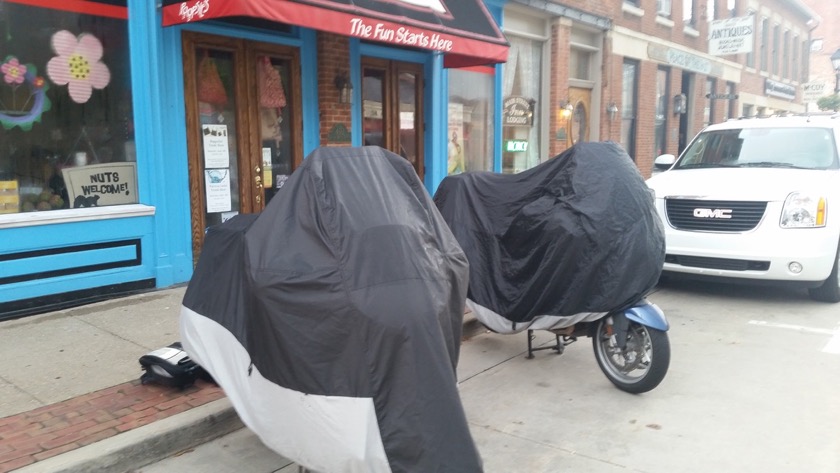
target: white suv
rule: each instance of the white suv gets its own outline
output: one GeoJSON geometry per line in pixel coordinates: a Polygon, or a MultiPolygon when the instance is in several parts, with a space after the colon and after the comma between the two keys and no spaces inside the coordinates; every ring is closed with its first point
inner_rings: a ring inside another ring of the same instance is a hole
{"type": "Polygon", "coordinates": [[[664,224],[666,235],[666,255],[664,271],[691,275],[760,280],[798,282],[808,287],[812,299],[840,303],[840,283],[838,279],[838,245],[840,241],[840,166],[838,159],[840,140],[840,115],[827,116],[758,118],[733,120],[707,127],[696,136],[677,160],[672,154],[656,157],[656,167],[669,169],[648,179],[647,184],[655,194],[657,211],[664,224]]]}

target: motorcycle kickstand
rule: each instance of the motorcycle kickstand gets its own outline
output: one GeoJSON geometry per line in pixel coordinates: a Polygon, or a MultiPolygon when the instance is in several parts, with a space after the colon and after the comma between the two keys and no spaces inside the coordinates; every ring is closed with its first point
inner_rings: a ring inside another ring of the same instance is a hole
{"type": "Polygon", "coordinates": [[[555,344],[543,347],[533,348],[532,341],[535,339],[534,330],[529,329],[527,333],[528,353],[526,357],[528,359],[533,359],[534,357],[533,352],[541,350],[552,349],[556,351],[558,355],[562,355],[566,346],[576,341],[576,337],[572,336],[568,336],[563,333],[558,333],[558,331],[550,330],[555,336],[555,344]],[[561,335],[563,336],[563,340],[560,339],[561,335]]]}

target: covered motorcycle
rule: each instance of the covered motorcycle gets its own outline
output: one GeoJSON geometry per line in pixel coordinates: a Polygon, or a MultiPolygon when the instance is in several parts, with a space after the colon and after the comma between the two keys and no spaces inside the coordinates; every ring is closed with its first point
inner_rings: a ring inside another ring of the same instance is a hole
{"type": "Polygon", "coordinates": [[[245,424],[271,449],[307,468],[321,472],[481,472],[481,460],[472,439],[455,384],[468,274],[468,261],[409,163],[399,156],[377,147],[319,149],[305,159],[259,216],[241,215],[209,229],[196,270],[184,297],[181,320],[184,349],[219,382],[245,424]]]}
{"type": "Polygon", "coordinates": [[[623,389],[640,392],[658,384],[667,369],[669,351],[664,333],[668,326],[658,308],[644,301],[644,297],[656,285],[663,267],[665,252],[664,232],[654,207],[652,196],[636,166],[620,146],[612,142],[582,142],[549,160],[518,174],[471,172],[445,177],[435,194],[434,201],[466,254],[470,265],[468,304],[480,321],[496,332],[507,333],[539,329],[557,330],[578,325],[592,335],[599,362],[609,364],[608,357],[615,356],[620,379],[606,375],[623,389]],[[613,323],[618,318],[623,328],[626,317],[641,322],[639,337],[630,340],[638,353],[631,355],[623,338],[606,347],[603,331],[612,338],[612,326],[580,325],[605,320],[601,325],[613,323]],[[653,377],[643,382],[625,375],[639,367],[645,368],[645,377],[653,367],[653,377]],[[657,367],[642,358],[659,344],[660,363],[657,367]]]}

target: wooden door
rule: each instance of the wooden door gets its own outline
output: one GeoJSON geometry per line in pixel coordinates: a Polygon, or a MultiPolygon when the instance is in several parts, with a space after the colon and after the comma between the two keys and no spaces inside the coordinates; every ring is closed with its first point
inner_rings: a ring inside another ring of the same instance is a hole
{"type": "Polygon", "coordinates": [[[571,129],[570,136],[572,145],[581,141],[590,141],[590,124],[592,123],[591,110],[591,90],[582,88],[570,88],[569,91],[570,98],[573,108],[571,119],[571,129]]]}
{"type": "Polygon", "coordinates": [[[369,58],[364,58],[362,62],[362,98],[363,102],[362,113],[364,144],[380,146],[402,156],[412,164],[422,181],[424,174],[424,150],[423,89],[424,85],[422,65],[418,64],[369,58]]]}
{"type": "Polygon", "coordinates": [[[198,259],[206,230],[240,213],[259,213],[302,159],[300,99],[299,86],[300,69],[298,49],[225,37],[185,32],[183,38],[183,55],[192,231],[194,262],[198,259]]]}

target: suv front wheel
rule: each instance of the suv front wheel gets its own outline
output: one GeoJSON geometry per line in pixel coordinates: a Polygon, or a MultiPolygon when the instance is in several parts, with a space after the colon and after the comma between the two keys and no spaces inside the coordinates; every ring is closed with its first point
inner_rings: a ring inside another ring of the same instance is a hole
{"type": "Polygon", "coordinates": [[[840,245],[838,245],[838,253],[837,253],[832,271],[828,277],[821,286],[809,289],[809,294],[812,299],[825,302],[830,302],[835,303],[840,302],[840,281],[838,278],[838,266],[840,266],[840,245]]]}

